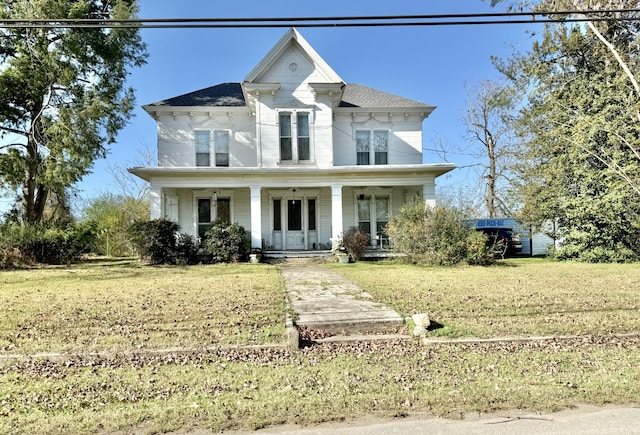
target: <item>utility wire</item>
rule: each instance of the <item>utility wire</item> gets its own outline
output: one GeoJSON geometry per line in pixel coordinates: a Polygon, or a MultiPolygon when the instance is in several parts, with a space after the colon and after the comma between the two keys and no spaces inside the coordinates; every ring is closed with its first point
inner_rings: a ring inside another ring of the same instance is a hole
{"type": "MultiPolygon", "coordinates": [[[[136,28],[140,29],[163,28],[272,28],[293,27],[372,27],[413,26],[476,25],[570,22],[607,21],[613,18],[600,15],[616,13],[640,13],[640,8],[626,9],[596,10],[587,12],[578,10],[501,13],[453,14],[374,16],[329,17],[310,17],[250,18],[161,18],[120,20],[99,18],[93,19],[8,19],[0,20],[0,28],[136,28]]],[[[615,21],[640,21],[636,16],[616,16],[615,21]]]]}

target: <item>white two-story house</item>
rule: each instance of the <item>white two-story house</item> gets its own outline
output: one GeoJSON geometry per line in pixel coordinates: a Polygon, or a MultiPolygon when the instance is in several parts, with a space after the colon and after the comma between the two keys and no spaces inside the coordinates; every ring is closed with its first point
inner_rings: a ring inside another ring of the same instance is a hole
{"type": "Polygon", "coordinates": [[[252,248],[283,250],[329,249],[333,240],[351,226],[358,226],[370,233],[374,245],[390,217],[405,203],[422,197],[428,204],[435,204],[435,178],[455,168],[453,164],[424,164],[422,152],[422,123],[436,107],[357,84],[346,84],[296,30],[291,28],[241,83],[225,83],[144,106],[145,110],[157,121],[158,141],[158,166],[130,168],[130,172],[150,182],[151,218],[165,218],[178,222],[182,231],[201,237],[217,217],[238,223],[250,231],[252,248]]]}

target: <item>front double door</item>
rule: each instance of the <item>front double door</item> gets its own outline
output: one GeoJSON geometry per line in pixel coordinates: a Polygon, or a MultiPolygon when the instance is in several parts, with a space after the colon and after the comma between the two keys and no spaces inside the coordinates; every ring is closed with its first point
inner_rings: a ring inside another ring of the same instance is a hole
{"type": "Polygon", "coordinates": [[[278,249],[295,250],[316,249],[318,241],[316,199],[314,198],[282,198],[273,200],[273,248],[278,249]]]}

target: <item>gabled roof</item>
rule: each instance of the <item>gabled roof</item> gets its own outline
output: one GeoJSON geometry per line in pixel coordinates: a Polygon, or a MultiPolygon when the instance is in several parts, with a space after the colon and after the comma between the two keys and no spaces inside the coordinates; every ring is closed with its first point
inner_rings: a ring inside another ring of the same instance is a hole
{"type": "MultiPolygon", "coordinates": [[[[218,85],[199,90],[193,92],[146,105],[145,107],[242,107],[246,105],[241,83],[224,83],[218,85]]],[[[357,84],[349,84],[344,87],[342,99],[339,106],[347,108],[388,109],[404,109],[415,108],[427,111],[434,110],[434,106],[357,84]]]]}
{"type": "Polygon", "coordinates": [[[344,89],[341,102],[338,107],[363,108],[378,108],[383,109],[390,108],[418,108],[432,111],[436,107],[430,105],[385,92],[372,88],[357,84],[348,84],[344,89]]]}
{"type": "Polygon", "coordinates": [[[291,28],[287,32],[248,75],[243,82],[253,82],[260,81],[259,79],[281,56],[289,47],[293,43],[298,45],[308,57],[315,66],[316,71],[320,72],[328,83],[345,83],[340,77],[322,58],[302,36],[295,28],[291,28]]]}
{"type": "Polygon", "coordinates": [[[240,83],[224,83],[182,95],[146,105],[145,107],[178,107],[182,106],[203,107],[241,107],[246,106],[243,92],[240,83]]]}

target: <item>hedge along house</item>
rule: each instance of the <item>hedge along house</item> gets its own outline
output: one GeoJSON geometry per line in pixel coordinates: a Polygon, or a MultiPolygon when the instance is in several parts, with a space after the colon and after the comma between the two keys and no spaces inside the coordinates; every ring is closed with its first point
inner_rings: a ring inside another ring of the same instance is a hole
{"type": "Polygon", "coordinates": [[[271,250],[300,250],[329,249],[333,240],[351,226],[358,226],[372,235],[372,245],[376,244],[390,216],[406,203],[422,197],[428,204],[435,204],[435,178],[455,168],[453,164],[422,164],[422,123],[436,107],[356,84],[346,84],[295,29],[290,29],[241,83],[225,83],[144,106],[145,110],[157,121],[159,167],[136,167],[129,171],[150,183],[151,218],[167,218],[178,223],[184,232],[202,237],[215,219],[222,218],[238,223],[250,231],[252,248],[271,250]]]}

